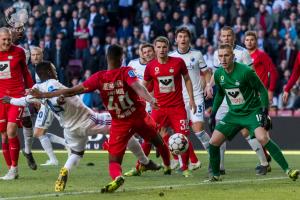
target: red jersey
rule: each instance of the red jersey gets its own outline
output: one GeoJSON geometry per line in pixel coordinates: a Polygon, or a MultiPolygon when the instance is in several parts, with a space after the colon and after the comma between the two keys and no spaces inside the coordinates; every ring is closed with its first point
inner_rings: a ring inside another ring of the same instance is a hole
{"type": "Polygon", "coordinates": [[[267,89],[273,92],[275,90],[276,86],[276,82],[278,78],[278,73],[270,57],[264,52],[258,49],[256,49],[251,55],[252,60],[253,58],[253,68],[256,72],[256,73],[267,89]]]}
{"type": "Polygon", "coordinates": [[[188,72],[185,62],[181,58],[171,57],[169,55],[167,63],[163,64],[160,64],[157,59],[152,60],[147,64],[144,75],[144,81],[153,81],[154,87],[154,96],[157,100],[160,107],[169,107],[184,106],[182,91],[182,75],[186,75],[188,72]]]}
{"type": "Polygon", "coordinates": [[[133,68],[129,67],[122,67],[117,69],[111,70],[100,71],[92,75],[90,78],[83,82],[83,86],[87,89],[87,93],[99,89],[104,104],[114,120],[114,118],[120,119],[135,117],[143,117],[143,113],[146,114],[145,107],[145,101],[140,98],[137,93],[129,86],[139,80],[135,74],[133,68]]]}
{"type": "Polygon", "coordinates": [[[289,92],[298,79],[300,75],[300,52],[298,52],[293,68],[293,70],[290,78],[284,89],[284,91],[289,92]]]}
{"type": "Polygon", "coordinates": [[[25,88],[31,88],[34,84],[26,63],[26,58],[25,53],[23,49],[14,45],[12,45],[10,49],[7,51],[0,52],[0,96],[22,97],[25,93],[25,88]]]}

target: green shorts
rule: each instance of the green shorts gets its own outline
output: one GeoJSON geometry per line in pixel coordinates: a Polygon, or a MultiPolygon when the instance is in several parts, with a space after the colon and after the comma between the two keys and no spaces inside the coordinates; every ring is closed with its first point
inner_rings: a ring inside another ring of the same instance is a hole
{"type": "Polygon", "coordinates": [[[260,110],[257,110],[245,116],[240,116],[232,115],[229,111],[222,120],[216,125],[215,129],[222,133],[228,140],[232,140],[237,133],[244,128],[248,129],[249,130],[249,134],[251,138],[255,138],[255,136],[254,132],[256,128],[260,127],[260,110]]]}

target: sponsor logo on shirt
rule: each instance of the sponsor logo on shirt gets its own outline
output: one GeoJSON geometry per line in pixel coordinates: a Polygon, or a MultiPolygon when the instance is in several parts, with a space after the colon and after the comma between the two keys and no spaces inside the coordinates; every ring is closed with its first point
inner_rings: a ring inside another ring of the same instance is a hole
{"type": "Polygon", "coordinates": [[[1,62],[0,63],[0,79],[7,79],[11,78],[10,62],[8,61],[3,61],[1,62]]]}
{"type": "Polygon", "coordinates": [[[221,75],[220,78],[220,84],[224,84],[224,79],[225,79],[223,75],[221,75]]]}
{"type": "Polygon", "coordinates": [[[231,89],[225,89],[226,93],[226,94],[228,97],[232,105],[240,105],[245,103],[244,97],[243,96],[239,88],[233,88],[231,89]]]}
{"type": "Polygon", "coordinates": [[[129,77],[133,78],[137,76],[136,75],[134,71],[135,70],[132,70],[128,71],[128,73],[129,77]]]}
{"type": "Polygon", "coordinates": [[[159,85],[159,89],[160,93],[167,93],[174,92],[175,90],[174,77],[172,76],[160,76],[159,78],[158,76],[159,85]]]}

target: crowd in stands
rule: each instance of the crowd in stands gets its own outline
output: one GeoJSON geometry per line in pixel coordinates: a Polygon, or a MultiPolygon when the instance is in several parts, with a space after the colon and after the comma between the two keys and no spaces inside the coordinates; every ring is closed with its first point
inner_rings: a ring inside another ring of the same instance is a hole
{"type": "MultiPolygon", "coordinates": [[[[9,1],[1,0],[2,11],[0,18],[0,27],[6,24],[4,16],[8,16],[12,7],[17,10],[26,9],[30,15],[25,30],[25,35],[21,43],[28,50],[32,45],[41,47],[44,52],[44,59],[52,61],[55,65],[61,82],[70,86],[82,81],[95,72],[106,68],[105,57],[106,50],[109,45],[118,43],[124,47],[124,65],[138,57],[138,45],[142,42],[152,42],[154,38],[161,35],[167,37],[171,43],[171,49],[175,49],[174,32],[178,27],[185,26],[192,32],[193,38],[192,47],[201,51],[209,67],[213,68],[213,53],[218,45],[219,30],[225,25],[233,26],[236,36],[236,43],[243,46],[244,34],[248,29],[257,31],[259,48],[268,53],[272,59],[279,73],[278,85],[274,97],[273,106],[280,109],[300,109],[300,81],[295,85],[288,105],[283,105],[280,96],[283,88],[290,76],[300,47],[300,3],[296,0],[167,0],[33,0],[27,1],[23,0],[9,1]]],[[[94,94],[89,94],[82,99],[90,106],[101,110],[101,104],[94,94]]]]}

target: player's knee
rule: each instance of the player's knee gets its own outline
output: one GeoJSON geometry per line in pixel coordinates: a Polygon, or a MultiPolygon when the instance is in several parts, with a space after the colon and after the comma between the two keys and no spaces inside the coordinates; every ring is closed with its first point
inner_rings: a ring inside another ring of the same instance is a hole
{"type": "Polygon", "coordinates": [[[242,128],[241,133],[243,136],[245,138],[249,136],[249,131],[247,129],[243,129],[242,128]]]}
{"type": "Polygon", "coordinates": [[[45,130],[40,128],[35,128],[33,136],[37,138],[38,138],[43,135],[45,134],[45,130]]]}
{"type": "Polygon", "coordinates": [[[29,117],[26,117],[22,118],[22,123],[25,128],[32,128],[32,124],[31,117],[27,116],[29,117]]]}
{"type": "Polygon", "coordinates": [[[116,162],[120,164],[122,163],[123,155],[117,155],[119,154],[113,155],[114,154],[109,154],[109,163],[116,162]]]}

